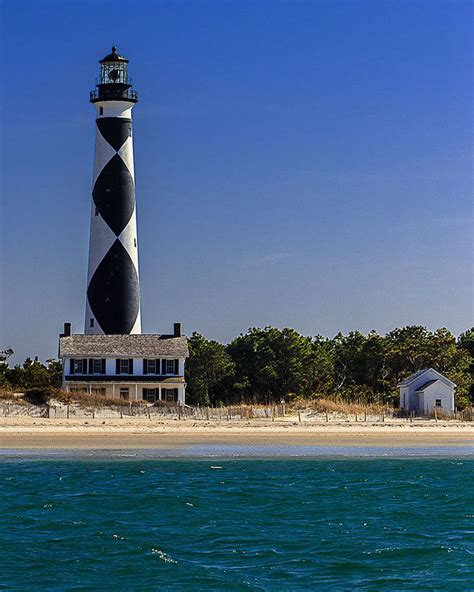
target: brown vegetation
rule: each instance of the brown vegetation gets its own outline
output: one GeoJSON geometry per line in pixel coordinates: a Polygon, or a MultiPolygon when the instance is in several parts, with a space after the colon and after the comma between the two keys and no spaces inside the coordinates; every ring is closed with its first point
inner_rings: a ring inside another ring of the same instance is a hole
{"type": "Polygon", "coordinates": [[[323,398],[318,398],[314,399],[300,399],[294,402],[292,407],[297,410],[310,410],[319,413],[329,414],[336,413],[343,415],[363,415],[366,413],[370,415],[392,415],[394,410],[390,407],[384,405],[372,403],[367,405],[323,398]]]}

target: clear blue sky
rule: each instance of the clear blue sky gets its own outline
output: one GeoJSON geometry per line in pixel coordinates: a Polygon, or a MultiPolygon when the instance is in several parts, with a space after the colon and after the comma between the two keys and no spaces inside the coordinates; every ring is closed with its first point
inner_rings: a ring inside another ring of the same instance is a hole
{"type": "Polygon", "coordinates": [[[308,335],[375,329],[380,332],[408,324],[423,324],[432,329],[445,325],[457,334],[472,324],[471,175],[470,155],[472,147],[471,2],[346,1],[274,1],[63,2],[4,0],[2,11],[2,294],[1,347],[12,346],[19,362],[28,355],[55,356],[61,323],[70,320],[76,332],[83,331],[94,137],[94,110],[87,100],[98,73],[98,62],[114,42],[127,58],[140,100],[134,113],[143,332],[168,332],[174,320],[181,320],[188,335],[195,330],[225,342],[251,326],[291,326],[308,335]]]}

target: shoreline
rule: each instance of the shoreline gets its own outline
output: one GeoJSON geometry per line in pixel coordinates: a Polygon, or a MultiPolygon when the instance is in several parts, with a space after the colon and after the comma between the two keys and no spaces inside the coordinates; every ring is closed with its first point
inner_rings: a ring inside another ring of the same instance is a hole
{"type": "Polygon", "coordinates": [[[258,446],[377,447],[393,448],[450,447],[474,447],[474,426],[469,423],[441,422],[427,421],[420,423],[396,420],[376,424],[341,420],[332,423],[314,422],[296,422],[291,418],[273,422],[267,420],[205,421],[163,419],[151,420],[144,418],[79,420],[75,419],[50,419],[27,417],[0,417],[0,449],[82,450],[145,449],[177,448],[203,445],[258,446]]]}

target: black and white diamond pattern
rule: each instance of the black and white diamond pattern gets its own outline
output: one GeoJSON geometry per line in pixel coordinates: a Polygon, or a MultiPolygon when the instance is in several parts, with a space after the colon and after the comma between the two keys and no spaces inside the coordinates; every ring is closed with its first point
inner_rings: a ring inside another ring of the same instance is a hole
{"type": "Polygon", "coordinates": [[[132,124],[131,119],[120,117],[104,117],[97,119],[96,140],[93,181],[93,197],[91,223],[85,333],[125,334],[141,332],[136,221],[136,212],[133,157],[132,124]]]}

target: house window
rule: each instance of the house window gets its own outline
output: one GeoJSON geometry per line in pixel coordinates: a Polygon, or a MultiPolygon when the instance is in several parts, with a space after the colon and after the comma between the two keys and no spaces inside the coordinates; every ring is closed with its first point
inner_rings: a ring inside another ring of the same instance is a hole
{"type": "Polygon", "coordinates": [[[124,374],[133,375],[134,371],[133,364],[134,360],[132,359],[128,359],[118,358],[114,361],[116,362],[116,374],[124,374]]]}
{"type": "Polygon", "coordinates": [[[94,326],[94,320],[92,317],[90,320],[90,327],[93,328],[94,326]]]}
{"type": "Polygon", "coordinates": [[[435,402],[435,406],[438,407],[442,407],[442,400],[440,399],[436,399],[435,402]]]}
{"type": "Polygon", "coordinates": [[[96,387],[91,390],[92,394],[93,394],[105,397],[106,393],[106,388],[102,387],[96,387]]]}
{"type": "Polygon", "coordinates": [[[127,386],[126,388],[122,387],[119,392],[120,396],[121,399],[128,400],[129,398],[129,389],[127,386]]]}
{"type": "Polygon", "coordinates": [[[168,402],[177,402],[178,400],[178,391],[177,387],[172,389],[163,389],[162,392],[162,399],[168,402]]]}
{"type": "Polygon", "coordinates": [[[83,374],[87,372],[87,370],[84,366],[84,360],[82,359],[74,359],[73,362],[73,373],[76,374],[83,374]]]}
{"type": "Polygon", "coordinates": [[[157,374],[157,360],[155,359],[150,359],[146,360],[146,365],[147,373],[152,374],[157,374]]]}
{"type": "Polygon", "coordinates": [[[102,374],[103,372],[103,363],[102,359],[93,359],[92,364],[92,373],[95,374],[102,374]]]}
{"type": "Polygon", "coordinates": [[[159,400],[159,389],[155,388],[143,388],[143,399],[148,402],[153,403],[158,400],[159,400]]]}
{"type": "Polygon", "coordinates": [[[166,360],[166,365],[165,370],[166,368],[166,374],[175,374],[175,360],[166,360]]]}

